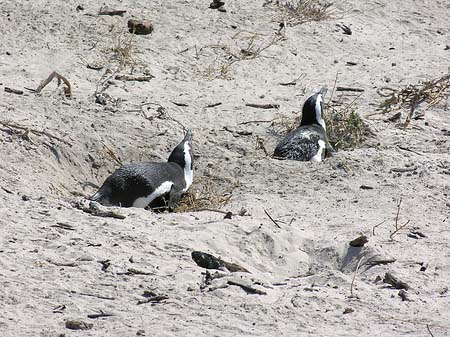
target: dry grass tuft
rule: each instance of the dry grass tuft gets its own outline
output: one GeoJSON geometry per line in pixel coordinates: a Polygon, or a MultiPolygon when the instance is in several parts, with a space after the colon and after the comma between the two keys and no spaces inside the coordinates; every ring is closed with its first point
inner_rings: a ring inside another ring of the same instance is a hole
{"type": "MultiPolygon", "coordinates": [[[[230,191],[220,186],[217,180],[211,177],[203,177],[195,178],[192,187],[184,194],[175,212],[192,212],[204,210],[219,210],[228,203],[232,195],[230,191]]],[[[232,184],[227,183],[228,186],[232,184]]]]}
{"type": "Polygon", "coordinates": [[[213,80],[219,78],[228,80],[232,78],[232,68],[235,63],[243,61],[247,61],[262,57],[264,57],[263,52],[284,39],[281,35],[265,35],[257,33],[241,31],[232,36],[232,43],[228,44],[222,44],[208,45],[196,50],[196,59],[200,59],[200,57],[214,57],[214,59],[204,70],[200,70],[201,75],[208,80],[213,80]]]}
{"type": "Polygon", "coordinates": [[[133,41],[134,43],[133,37],[132,33],[124,37],[121,33],[117,33],[119,34],[113,36],[113,43],[112,50],[114,53],[115,57],[119,63],[120,69],[124,68],[128,66],[134,66],[136,62],[133,57],[133,41]]]}
{"type": "Polygon", "coordinates": [[[327,128],[327,132],[330,144],[336,149],[354,148],[360,146],[368,136],[370,136],[371,132],[367,124],[362,119],[358,113],[356,107],[354,107],[352,103],[342,106],[335,105],[330,102],[325,109],[324,117],[327,128]]]}
{"type": "Polygon", "coordinates": [[[385,87],[378,89],[378,94],[386,99],[381,103],[380,107],[383,111],[385,113],[405,108],[409,108],[409,113],[402,125],[407,126],[414,115],[415,110],[419,104],[424,102],[428,103],[427,109],[436,105],[444,99],[450,97],[450,73],[449,73],[440,77],[413,85],[408,85],[402,89],[396,89],[385,87]]]}
{"type": "Polygon", "coordinates": [[[282,22],[286,22],[290,26],[294,26],[308,22],[328,20],[334,18],[335,14],[335,10],[333,7],[333,3],[319,0],[279,0],[275,2],[277,6],[282,12],[282,22]]]}

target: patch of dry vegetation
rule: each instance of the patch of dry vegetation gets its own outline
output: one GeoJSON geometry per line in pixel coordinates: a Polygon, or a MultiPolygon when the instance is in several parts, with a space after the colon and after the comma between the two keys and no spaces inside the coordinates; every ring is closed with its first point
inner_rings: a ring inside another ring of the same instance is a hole
{"type": "Polygon", "coordinates": [[[232,79],[232,66],[238,62],[252,60],[263,56],[262,53],[266,50],[284,39],[284,37],[277,34],[268,36],[263,34],[240,31],[231,38],[232,42],[228,44],[218,44],[205,46],[199,49],[196,49],[196,58],[199,59],[205,56],[214,56],[214,60],[207,65],[205,69],[200,70],[201,75],[208,80],[219,79],[232,79]]]}
{"type": "Polygon", "coordinates": [[[335,15],[335,10],[332,2],[317,0],[277,0],[275,2],[277,9],[281,11],[281,22],[284,22],[290,26],[294,26],[308,22],[315,21],[320,21],[332,19],[335,15]]]}
{"type": "MultiPolygon", "coordinates": [[[[219,210],[227,204],[232,195],[232,191],[227,188],[221,187],[215,178],[203,176],[194,179],[193,185],[191,187],[183,196],[175,212],[192,212],[206,210],[219,210]]],[[[232,185],[227,183],[230,187],[232,185]]]]}
{"type": "Polygon", "coordinates": [[[408,108],[409,112],[404,122],[402,125],[406,127],[414,116],[415,110],[420,104],[425,102],[428,103],[427,109],[436,105],[443,100],[450,98],[450,73],[449,73],[440,77],[425,81],[399,89],[395,89],[387,87],[383,87],[377,90],[379,95],[386,99],[380,104],[380,108],[383,110],[382,113],[386,113],[404,108],[408,108]]]}
{"type": "Polygon", "coordinates": [[[330,102],[326,107],[324,117],[327,128],[327,132],[329,139],[331,145],[336,149],[354,148],[360,146],[368,136],[370,136],[371,132],[367,124],[362,119],[360,115],[358,114],[357,109],[352,103],[342,106],[336,105],[330,102]]]}

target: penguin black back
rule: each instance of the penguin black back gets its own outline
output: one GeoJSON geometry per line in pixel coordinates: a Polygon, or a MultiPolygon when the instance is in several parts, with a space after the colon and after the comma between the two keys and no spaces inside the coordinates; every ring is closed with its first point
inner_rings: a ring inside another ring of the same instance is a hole
{"type": "Polygon", "coordinates": [[[325,157],[326,153],[330,154],[333,150],[328,140],[325,122],[323,118],[323,101],[327,88],[323,87],[319,92],[309,97],[305,102],[302,109],[302,119],[299,127],[289,133],[279,142],[274,151],[274,157],[281,159],[286,159],[302,161],[315,161],[319,162],[325,157]]]}
{"type": "Polygon", "coordinates": [[[191,186],[193,179],[192,131],[188,130],[182,142],[177,145],[171,153],[167,162],[158,163],[152,162],[133,163],[125,165],[119,168],[108,177],[98,191],[90,199],[98,202],[106,206],[141,207],[145,207],[152,203],[155,199],[169,195],[169,208],[173,209],[183,194],[191,186]]]}

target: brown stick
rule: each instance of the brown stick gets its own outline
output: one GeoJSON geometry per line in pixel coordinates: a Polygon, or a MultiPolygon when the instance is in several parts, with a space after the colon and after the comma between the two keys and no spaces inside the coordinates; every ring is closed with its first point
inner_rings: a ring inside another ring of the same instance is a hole
{"type": "Polygon", "coordinates": [[[215,103],[209,104],[205,107],[207,108],[210,108],[218,106],[222,104],[222,102],[219,102],[215,103]]]}
{"type": "Polygon", "coordinates": [[[238,125],[243,125],[255,123],[269,123],[273,121],[271,120],[252,120],[250,121],[246,121],[238,123],[238,125]]]}
{"type": "Polygon", "coordinates": [[[393,168],[389,171],[392,172],[400,172],[398,173],[410,172],[414,171],[418,168],[417,167],[414,167],[410,168],[393,168]]]}
{"type": "Polygon", "coordinates": [[[14,89],[9,87],[5,87],[4,90],[5,92],[9,93],[13,93],[18,95],[22,95],[23,93],[23,91],[22,90],[14,89]]]}
{"type": "Polygon", "coordinates": [[[35,91],[35,93],[40,93],[44,87],[50,83],[55,77],[58,79],[58,82],[63,81],[66,86],[65,88],[64,86],[64,92],[66,97],[71,97],[72,95],[71,89],[71,85],[69,81],[66,78],[55,71],[53,71],[48,77],[48,78],[43,81],[35,91]]]}
{"type": "Polygon", "coordinates": [[[0,125],[2,125],[5,127],[12,129],[17,129],[22,130],[26,132],[31,132],[37,135],[44,135],[48,137],[49,138],[57,140],[66,144],[70,146],[72,146],[72,144],[65,140],[51,134],[46,131],[42,131],[33,129],[28,127],[17,124],[12,122],[0,121],[0,125]]]}
{"type": "Polygon", "coordinates": [[[261,104],[251,103],[247,103],[244,105],[251,107],[263,109],[277,109],[281,106],[278,104],[261,104]]]}
{"type": "Polygon", "coordinates": [[[432,333],[430,328],[429,325],[430,324],[426,324],[427,329],[429,333],[432,337],[434,337],[433,333],[432,333]]]}
{"type": "Polygon", "coordinates": [[[110,317],[115,315],[111,313],[106,313],[102,311],[100,313],[94,314],[88,314],[87,317],[91,319],[95,319],[103,317],[110,317]]]}
{"type": "Polygon", "coordinates": [[[258,289],[254,288],[250,286],[237,281],[232,280],[228,280],[226,284],[238,286],[248,293],[255,294],[263,295],[267,295],[267,293],[258,289]]]}
{"type": "Polygon", "coordinates": [[[147,298],[143,300],[139,300],[137,303],[138,305],[148,303],[159,303],[164,300],[168,299],[169,297],[165,295],[157,295],[155,296],[154,296],[147,298]]]}
{"type": "Polygon", "coordinates": [[[375,228],[379,227],[381,225],[387,221],[385,220],[383,220],[383,221],[374,226],[373,226],[372,230],[373,228],[373,236],[375,236],[375,228]]]}
{"type": "Polygon", "coordinates": [[[277,227],[281,229],[281,228],[278,224],[271,216],[267,211],[267,210],[264,209],[265,214],[269,217],[269,218],[277,227]]]}
{"type": "Polygon", "coordinates": [[[353,288],[356,276],[357,273],[360,267],[362,261],[364,257],[364,256],[360,258],[358,262],[352,279],[350,292],[351,292],[350,296],[353,297],[353,288]]]}
{"type": "Polygon", "coordinates": [[[154,76],[150,75],[141,75],[143,76],[136,75],[118,74],[115,77],[116,80],[129,81],[147,82],[154,78],[154,76]]]}
{"type": "Polygon", "coordinates": [[[355,88],[347,87],[337,86],[336,89],[336,91],[341,91],[358,92],[364,92],[365,90],[361,88],[355,88]]]}
{"type": "Polygon", "coordinates": [[[127,10],[111,10],[104,8],[100,8],[98,15],[107,15],[112,16],[116,15],[123,16],[123,14],[127,12],[127,10]]]}

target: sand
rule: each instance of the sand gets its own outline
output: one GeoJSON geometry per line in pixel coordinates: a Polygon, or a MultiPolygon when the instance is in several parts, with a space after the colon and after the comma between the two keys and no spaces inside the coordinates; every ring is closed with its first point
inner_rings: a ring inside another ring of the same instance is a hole
{"type": "MultiPolygon", "coordinates": [[[[379,106],[385,100],[376,91],[383,87],[398,89],[449,73],[450,7],[446,1],[347,1],[333,6],[333,19],[303,23],[278,32],[281,14],[275,3],[259,1],[228,1],[225,12],[209,9],[209,1],[109,1],[110,8],[128,10],[123,16],[97,16],[101,4],[94,1],[16,1],[1,1],[0,156],[0,336],[429,336],[449,336],[449,265],[450,122],[448,89],[439,103],[431,107],[425,101],[416,109],[424,118],[412,119],[406,128],[385,120],[396,112],[380,113],[379,106]],[[87,198],[120,163],[165,159],[184,134],[180,123],[194,131],[195,183],[218,196],[232,196],[221,211],[234,213],[230,220],[216,210],[163,214],[135,208],[110,208],[126,219],[103,218],[83,212],[75,204],[88,206],[87,198]],[[279,137],[271,122],[298,118],[304,99],[324,85],[333,88],[337,77],[337,85],[362,89],[362,93],[344,92],[342,103],[352,102],[373,133],[360,147],[338,150],[334,156],[318,164],[276,160],[270,157],[279,137]],[[228,273],[205,286],[203,269],[191,260],[191,251],[200,250],[245,267],[251,273],[228,273]],[[55,79],[38,94],[32,92],[53,70],[69,79],[73,97],[67,98],[55,79]],[[136,36],[127,32],[128,19],[148,19],[155,25],[153,34],[136,36]],[[409,284],[405,293],[383,282],[386,272],[409,284]],[[159,302],[139,304],[145,291],[168,297],[159,302]],[[227,284],[236,279],[267,294],[250,294],[240,287],[227,284]],[[145,82],[116,79],[117,74],[154,76],[145,82]],[[87,330],[77,331],[65,327],[68,320],[85,321],[87,330]],[[349,247],[349,242],[363,234],[369,239],[363,247],[349,247]],[[280,105],[278,109],[249,108],[248,103],[280,105]],[[24,91],[22,95],[5,92],[6,87],[24,91]],[[352,29],[352,35],[343,34],[342,23],[352,29]],[[93,318],[87,317],[102,312],[113,316],[93,318]],[[22,125],[28,132],[4,124],[22,125]],[[375,259],[391,263],[370,265],[375,259]],[[396,216],[398,226],[407,225],[395,233],[396,216]],[[279,85],[295,80],[297,85],[279,85]]],[[[403,120],[409,108],[402,107],[403,120]]]]}

